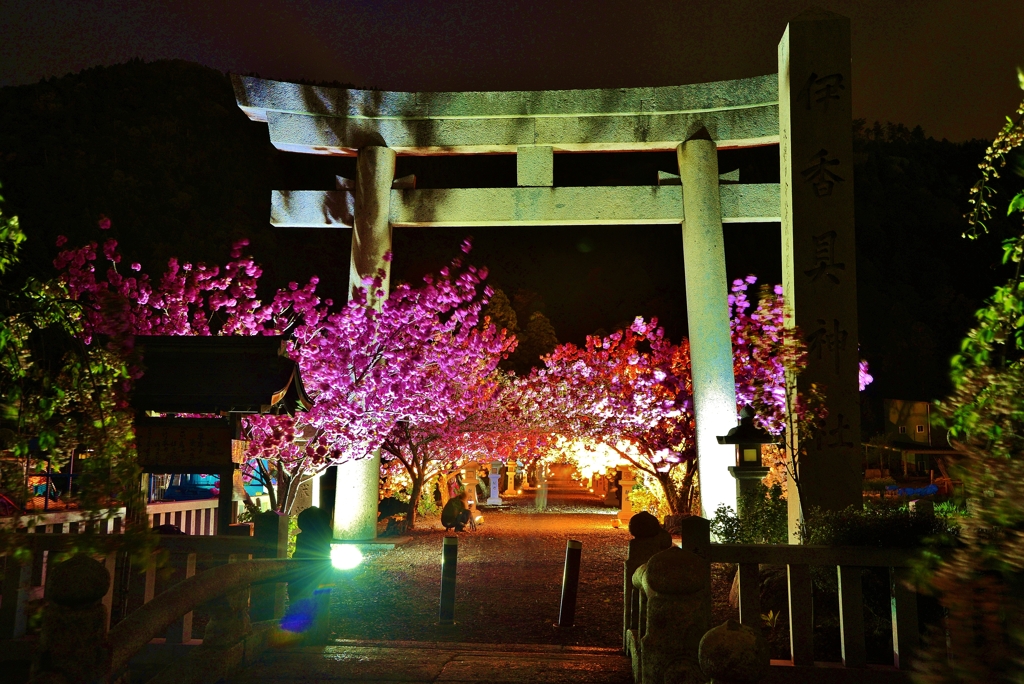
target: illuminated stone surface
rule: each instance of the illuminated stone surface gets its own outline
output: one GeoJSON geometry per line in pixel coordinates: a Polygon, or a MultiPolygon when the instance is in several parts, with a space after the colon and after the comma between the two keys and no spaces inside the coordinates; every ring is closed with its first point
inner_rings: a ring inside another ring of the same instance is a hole
{"type": "MultiPolygon", "coordinates": [[[[398,227],[495,227],[581,225],[658,225],[679,224],[684,218],[682,195],[677,186],[605,186],[601,187],[552,187],[424,189],[391,191],[391,225],[398,227]]],[[[354,214],[354,193],[348,190],[306,191],[273,191],[270,223],[277,227],[310,228],[351,228],[354,214]]],[[[719,186],[722,221],[726,223],[779,222],[779,184],[745,184],[719,186]]]]}
{"type": "MultiPolygon", "coordinates": [[[[389,287],[390,262],[384,260],[385,253],[391,250],[391,226],[389,222],[391,187],[394,177],[396,155],[393,150],[381,147],[369,146],[360,151],[357,163],[357,183],[354,195],[355,225],[352,242],[350,268],[350,298],[361,285],[363,277],[374,277],[382,269],[385,275],[381,288],[386,298],[389,287]]],[[[338,466],[334,513],[334,535],[337,540],[371,540],[376,538],[377,504],[379,497],[380,453],[376,452],[365,459],[343,463],[338,466]]],[[[371,296],[370,303],[375,303],[371,296]]]]}
{"type": "MultiPolygon", "coordinates": [[[[781,93],[781,144],[783,288],[790,314],[785,323],[799,327],[805,335],[809,353],[807,366],[797,379],[796,387],[805,392],[812,383],[824,388],[828,413],[826,424],[815,439],[800,440],[806,451],[799,466],[804,511],[813,506],[834,510],[861,504],[859,366],[853,197],[853,182],[850,28],[849,19],[819,10],[810,10],[791,21],[779,46],[779,77],[781,93]]],[[[794,543],[800,495],[796,486],[789,486],[790,541],[794,543]]]]}
{"type": "Polygon", "coordinates": [[[735,484],[727,470],[733,461],[733,447],[718,444],[717,438],[736,426],[736,398],[728,304],[728,280],[726,276],[724,242],[719,194],[717,150],[712,139],[696,138],[681,144],[677,149],[685,217],[682,228],[684,268],[693,389],[697,450],[699,464],[702,516],[710,518],[721,504],[736,509],[735,484]]]}
{"type": "Polygon", "coordinates": [[[296,84],[232,75],[237,103],[252,120],[268,123],[272,144],[285,151],[332,155],[350,155],[368,145],[385,145],[403,154],[511,153],[523,145],[551,145],[556,151],[669,150],[704,126],[722,148],[774,143],[778,141],[777,79],[772,75],[713,83],[645,88],[542,91],[454,92],[413,92],[363,91],[296,84]]]}

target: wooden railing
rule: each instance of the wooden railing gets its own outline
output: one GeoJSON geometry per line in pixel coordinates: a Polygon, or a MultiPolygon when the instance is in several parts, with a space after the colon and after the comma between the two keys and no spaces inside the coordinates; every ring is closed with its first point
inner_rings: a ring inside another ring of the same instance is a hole
{"type": "Polygon", "coordinates": [[[811,566],[833,566],[837,574],[842,665],[848,668],[866,668],[866,658],[862,578],[865,568],[887,568],[890,575],[890,597],[892,628],[892,661],[894,670],[907,670],[919,643],[919,629],[916,592],[909,588],[911,560],[917,555],[914,550],[861,547],[830,547],[803,545],[711,545],[711,562],[738,564],[740,623],[755,626],[761,624],[759,565],[785,566],[787,570],[791,663],[798,667],[814,667],[811,566]]]}
{"type": "Polygon", "coordinates": [[[152,528],[169,524],[178,527],[184,534],[197,536],[214,535],[218,534],[216,529],[218,502],[217,498],[199,500],[151,502],[145,507],[152,528]]]}
{"type": "MultiPolygon", "coordinates": [[[[110,552],[91,556],[108,578],[102,596],[96,596],[95,617],[89,624],[102,626],[104,640],[119,601],[128,601],[117,593],[125,577],[139,590],[130,592],[136,608],[113,627],[109,639],[117,669],[146,644],[184,644],[221,646],[235,638],[245,641],[244,651],[251,655],[266,639],[265,633],[284,613],[284,580],[300,566],[323,561],[290,561],[282,559],[286,528],[276,516],[268,516],[261,538],[251,536],[250,525],[232,526],[232,535],[214,536],[161,535],[151,561],[143,568],[131,568],[118,556],[116,540],[109,535],[96,535],[97,527],[81,534],[25,534],[18,555],[0,558],[3,568],[0,601],[0,649],[11,659],[26,661],[47,646],[46,627],[40,637],[26,638],[32,600],[47,597],[44,610],[59,610],[49,578],[60,569],[51,561],[75,548],[110,548],[110,552]],[[200,641],[192,639],[192,610],[203,603],[210,620],[200,641]],[[213,599],[244,592],[244,601],[229,599],[230,610],[213,599]],[[263,632],[252,637],[249,623],[263,621],[263,632]],[[237,621],[244,612],[243,624],[237,621]]],[[[326,635],[326,621],[319,621],[316,634],[326,635]]]]}
{"type": "MultiPolygon", "coordinates": [[[[87,541],[88,532],[84,536],[65,534],[27,534],[19,558],[9,557],[2,559],[4,566],[0,595],[0,641],[20,638],[26,635],[30,602],[44,598],[52,558],[78,545],[86,547],[104,547],[103,540],[87,541]]],[[[144,570],[143,603],[148,603],[157,595],[196,574],[196,557],[202,557],[210,564],[227,562],[231,557],[268,557],[274,555],[249,536],[205,536],[195,537],[183,536],[161,536],[153,559],[144,570]],[[169,563],[158,571],[156,561],[160,553],[169,553],[169,563]]],[[[168,637],[171,642],[188,642],[191,638],[191,615],[185,615],[179,630],[172,630],[168,637]]],[[[120,579],[121,572],[133,572],[116,566],[116,551],[98,557],[113,577],[120,579]]],[[[106,625],[110,623],[115,591],[118,581],[113,581],[102,601],[106,614],[106,625]]]]}
{"type": "Polygon", "coordinates": [[[695,624],[710,596],[710,564],[715,563],[736,564],[739,577],[739,622],[759,631],[762,621],[760,566],[786,566],[787,575],[790,660],[772,660],[770,681],[817,682],[909,682],[907,671],[920,642],[916,592],[912,587],[910,568],[915,550],[862,547],[832,547],[801,545],[735,545],[710,543],[707,520],[695,518],[684,532],[681,546],[687,553],[679,554],[680,548],[651,554],[654,548],[637,546],[638,558],[626,559],[624,585],[625,641],[627,653],[633,658],[637,684],[645,682],[644,671],[661,672],[649,659],[686,661],[691,667],[697,660],[696,646],[682,648],[680,635],[696,629],[705,631],[714,625],[695,624]],[[892,666],[867,665],[862,577],[866,568],[887,568],[890,576],[890,597],[892,628],[892,666]],[[834,567],[838,581],[841,663],[823,663],[814,661],[811,567],[834,567]],[[701,580],[685,591],[669,589],[656,590],[661,575],[699,573],[701,580]],[[662,612],[656,620],[649,613],[654,600],[666,605],[693,603],[687,610],[672,608],[680,614],[666,621],[662,612]],[[655,652],[666,644],[671,644],[672,653],[655,652]]]}
{"type": "MultiPolygon", "coordinates": [[[[153,528],[167,524],[174,525],[186,534],[197,536],[216,535],[218,498],[184,501],[159,501],[146,504],[146,514],[153,528]]],[[[32,533],[61,534],[73,534],[86,532],[87,515],[73,508],[59,511],[34,511],[30,514],[11,518],[0,519],[0,526],[12,527],[32,533]]],[[[95,531],[102,534],[119,533],[125,514],[124,508],[111,510],[109,517],[97,523],[95,531]]]]}

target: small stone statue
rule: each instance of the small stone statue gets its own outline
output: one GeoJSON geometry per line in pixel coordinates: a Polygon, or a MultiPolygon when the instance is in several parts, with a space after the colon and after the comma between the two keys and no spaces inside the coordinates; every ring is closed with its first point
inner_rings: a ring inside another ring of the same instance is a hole
{"type": "Polygon", "coordinates": [[[760,631],[732,620],[727,622],[707,632],[701,640],[699,647],[699,663],[704,674],[711,678],[711,684],[758,684],[770,673],[770,658],[768,644],[760,631]]]}
{"type": "Polygon", "coordinates": [[[32,665],[32,682],[87,682],[98,681],[110,671],[112,651],[107,638],[106,611],[101,601],[110,587],[110,574],[102,564],[82,552],[52,568],[47,583],[47,604],[44,610],[40,640],[32,665]]]}

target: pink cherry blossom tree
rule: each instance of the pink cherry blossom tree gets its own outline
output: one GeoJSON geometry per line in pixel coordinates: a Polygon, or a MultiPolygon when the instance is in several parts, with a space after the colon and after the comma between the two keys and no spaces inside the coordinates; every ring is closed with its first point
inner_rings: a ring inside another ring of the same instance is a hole
{"type": "Polygon", "coordinates": [[[521,381],[525,396],[524,407],[533,422],[544,425],[553,433],[568,439],[603,444],[614,450],[626,461],[655,478],[660,483],[672,514],[681,514],[690,510],[693,504],[696,457],[688,342],[673,346],[665,337],[656,320],[646,321],[638,317],[628,329],[603,337],[588,337],[584,348],[563,344],[544,360],[545,366],[521,381]]]}

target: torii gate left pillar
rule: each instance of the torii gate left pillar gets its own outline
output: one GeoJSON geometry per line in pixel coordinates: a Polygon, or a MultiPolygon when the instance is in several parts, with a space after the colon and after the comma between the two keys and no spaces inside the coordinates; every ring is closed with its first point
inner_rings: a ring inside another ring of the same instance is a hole
{"type": "MultiPolygon", "coordinates": [[[[363,277],[372,277],[382,270],[385,275],[381,288],[383,295],[376,299],[371,291],[367,305],[379,307],[388,294],[390,275],[390,262],[385,260],[385,255],[392,250],[392,228],[389,221],[391,189],[395,174],[396,153],[387,147],[367,146],[358,151],[350,273],[349,300],[361,288],[363,277]]],[[[337,486],[335,496],[333,531],[335,540],[368,541],[376,538],[377,507],[379,496],[380,452],[376,451],[366,458],[341,464],[337,468],[337,486]]]]}

